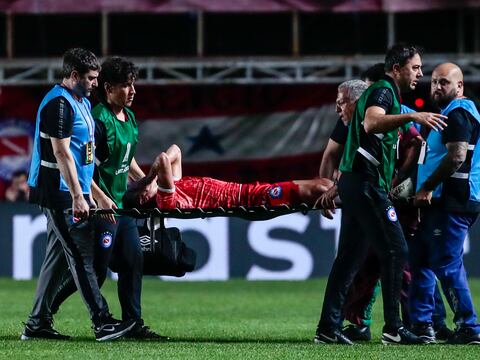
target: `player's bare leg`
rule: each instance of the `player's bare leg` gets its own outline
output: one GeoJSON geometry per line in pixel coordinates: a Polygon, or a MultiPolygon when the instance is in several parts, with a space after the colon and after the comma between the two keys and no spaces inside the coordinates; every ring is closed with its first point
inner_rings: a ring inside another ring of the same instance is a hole
{"type": "Polygon", "coordinates": [[[182,161],[181,150],[176,144],[172,144],[166,151],[166,153],[170,161],[171,166],[172,170],[172,174],[175,182],[182,178],[182,161]]]}
{"type": "Polygon", "coordinates": [[[157,184],[160,190],[167,191],[172,190],[172,192],[175,187],[171,164],[168,154],[164,152],[158,155],[153,166],[155,167],[157,174],[157,184]]]}

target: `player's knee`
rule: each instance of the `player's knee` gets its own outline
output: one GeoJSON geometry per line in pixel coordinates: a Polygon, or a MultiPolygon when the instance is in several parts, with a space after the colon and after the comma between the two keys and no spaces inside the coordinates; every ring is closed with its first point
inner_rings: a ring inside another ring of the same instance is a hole
{"type": "Polygon", "coordinates": [[[175,144],[172,144],[167,151],[167,153],[169,156],[171,161],[175,159],[180,159],[181,157],[181,151],[180,147],[175,144]]]}
{"type": "Polygon", "coordinates": [[[171,151],[175,152],[177,154],[181,154],[181,150],[179,146],[175,144],[172,144],[170,147],[171,151]]]}
{"type": "Polygon", "coordinates": [[[170,165],[170,161],[168,156],[167,153],[163,152],[158,155],[158,160],[160,164],[162,167],[166,167],[166,166],[170,165]]]}

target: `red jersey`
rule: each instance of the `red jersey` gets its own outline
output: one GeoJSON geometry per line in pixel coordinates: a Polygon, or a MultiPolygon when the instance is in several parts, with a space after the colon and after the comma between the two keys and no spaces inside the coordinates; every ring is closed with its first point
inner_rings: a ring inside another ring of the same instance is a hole
{"type": "Polygon", "coordinates": [[[156,199],[158,208],[165,209],[171,209],[178,208],[183,209],[200,208],[209,209],[221,207],[228,208],[243,206],[276,206],[284,204],[289,205],[294,205],[299,203],[299,186],[293,182],[284,182],[272,184],[268,183],[258,183],[243,184],[223,181],[207,177],[185,177],[175,182],[175,189],[172,193],[158,189],[156,199]]]}

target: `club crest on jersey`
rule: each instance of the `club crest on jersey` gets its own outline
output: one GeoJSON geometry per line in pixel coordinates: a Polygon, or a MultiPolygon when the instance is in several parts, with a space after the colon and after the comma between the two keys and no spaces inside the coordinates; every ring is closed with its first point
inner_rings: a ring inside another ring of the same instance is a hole
{"type": "Polygon", "coordinates": [[[103,232],[101,235],[100,241],[100,245],[104,248],[109,248],[112,244],[113,236],[112,238],[112,233],[108,232],[103,232]]]}
{"type": "Polygon", "coordinates": [[[396,222],[398,220],[395,208],[393,206],[389,206],[386,211],[387,217],[391,222],[396,222]]]}
{"type": "Polygon", "coordinates": [[[276,187],[272,187],[269,191],[269,194],[270,198],[274,199],[278,199],[281,198],[283,193],[282,188],[281,186],[274,186],[276,187]]]}

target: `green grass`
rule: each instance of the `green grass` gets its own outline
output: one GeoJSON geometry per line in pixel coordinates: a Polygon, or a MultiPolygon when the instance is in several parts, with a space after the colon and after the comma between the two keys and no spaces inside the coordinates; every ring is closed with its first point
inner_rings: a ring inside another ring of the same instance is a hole
{"type": "MultiPolygon", "coordinates": [[[[374,307],[373,341],[369,344],[352,347],[333,345],[313,345],[312,340],[318,319],[326,280],[315,280],[299,282],[253,282],[241,281],[190,283],[164,282],[153,279],[145,279],[143,294],[143,315],[146,322],[153,330],[171,336],[173,340],[167,343],[120,340],[108,343],[95,343],[86,309],[77,294],[65,303],[56,317],[56,329],[75,337],[72,341],[65,342],[43,341],[20,341],[19,337],[31,306],[36,282],[17,282],[0,278],[0,359],[28,358],[33,359],[148,359],[152,358],[171,359],[302,359],[314,358],[331,359],[480,359],[480,347],[435,345],[423,346],[383,346],[379,340],[382,323],[381,298],[374,307]]],[[[116,293],[116,284],[109,280],[103,290],[115,316],[120,314],[116,293]]],[[[471,287],[476,303],[476,309],[480,309],[480,280],[471,280],[471,287]]]]}

